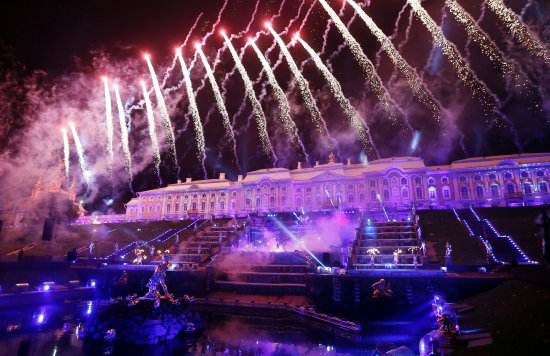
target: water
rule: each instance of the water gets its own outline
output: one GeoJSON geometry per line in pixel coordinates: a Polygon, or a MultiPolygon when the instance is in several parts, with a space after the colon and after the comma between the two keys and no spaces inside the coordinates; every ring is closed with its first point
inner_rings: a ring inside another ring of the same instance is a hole
{"type": "Polygon", "coordinates": [[[378,355],[393,348],[404,345],[417,352],[418,341],[433,326],[433,320],[426,305],[415,311],[416,317],[409,312],[407,319],[394,317],[389,320],[364,322],[362,335],[350,336],[340,336],[301,320],[262,313],[231,315],[208,311],[199,311],[205,326],[194,335],[179,338],[159,345],[149,346],[142,345],[134,346],[115,342],[111,344],[85,341],[79,337],[79,333],[88,319],[105,306],[98,302],[72,302],[53,305],[20,307],[0,310],[0,355],[46,355],[50,356],[69,355],[101,355],[105,354],[138,356],[143,355],[378,355]]]}

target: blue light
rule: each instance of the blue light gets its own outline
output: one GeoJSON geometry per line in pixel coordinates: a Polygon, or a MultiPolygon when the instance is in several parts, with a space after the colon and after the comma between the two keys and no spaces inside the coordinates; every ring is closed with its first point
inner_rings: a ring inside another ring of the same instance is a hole
{"type": "Polygon", "coordinates": [[[40,324],[44,322],[44,317],[45,319],[44,313],[43,315],[42,313],[38,315],[37,319],[37,323],[40,324]]]}
{"type": "Polygon", "coordinates": [[[47,284],[43,286],[43,290],[45,291],[49,291],[50,289],[50,285],[47,284]]]}

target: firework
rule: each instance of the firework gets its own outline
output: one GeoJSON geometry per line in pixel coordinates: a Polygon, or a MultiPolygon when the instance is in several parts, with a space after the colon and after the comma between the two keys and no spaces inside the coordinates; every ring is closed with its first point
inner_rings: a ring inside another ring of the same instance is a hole
{"type": "Polygon", "coordinates": [[[79,163],[85,180],[87,185],[89,185],[90,179],[90,174],[86,167],[86,162],[84,153],[81,142],[75,127],[73,123],[71,121],[69,124],[73,137],[76,147],[77,154],[79,159],[79,163]]]}
{"type": "Polygon", "coordinates": [[[112,182],[112,175],[113,155],[114,157],[113,150],[113,136],[114,130],[112,109],[110,92],[108,84],[108,80],[105,76],[103,78],[105,89],[106,116],[107,136],[107,141],[108,163],[108,169],[110,176],[112,182]]]}
{"type": "MultiPolygon", "coordinates": [[[[185,82],[185,86],[189,102],[190,109],[195,131],[195,140],[196,146],[198,150],[198,158],[202,165],[204,171],[205,152],[205,146],[203,129],[201,121],[193,90],[189,72],[186,65],[184,61],[180,49],[176,53],[179,60],[184,78],[185,82]]],[[[206,171],[205,173],[205,180],[206,178],[206,171]]]]}
{"type": "Polygon", "coordinates": [[[267,76],[269,82],[275,94],[279,106],[280,116],[285,132],[290,137],[292,145],[299,145],[307,159],[309,161],[305,148],[298,135],[297,128],[295,123],[290,115],[290,108],[287,99],[283,90],[278,83],[274,74],[267,60],[253,41],[250,41],[251,45],[255,51],[267,76]]]}
{"type": "Polygon", "coordinates": [[[298,84],[299,89],[307,109],[311,116],[316,130],[322,137],[328,136],[328,130],[319,110],[316,105],[308,83],[301,73],[293,58],[279,35],[275,32],[270,23],[266,23],[266,27],[268,28],[278,44],[298,84]]]}
{"type": "Polygon", "coordinates": [[[339,83],[329,70],[323,63],[321,59],[309,45],[297,35],[294,38],[299,41],[309,54],[329,85],[329,87],[335,98],[344,111],[352,126],[357,132],[366,152],[379,158],[379,153],[371,137],[369,128],[363,122],[355,109],[344,95],[339,83]]]}
{"type": "Polygon", "coordinates": [[[68,179],[69,175],[69,171],[70,165],[69,159],[70,155],[68,138],[67,131],[64,127],[62,130],[63,137],[64,151],[64,157],[65,175],[68,179]]]}
{"type": "Polygon", "coordinates": [[[125,168],[127,173],[130,177],[130,181],[132,180],[131,157],[129,146],[128,134],[128,130],[126,122],[126,116],[124,108],[121,99],[119,91],[118,86],[114,86],[118,111],[119,113],[119,121],[121,132],[121,138],[122,146],[124,157],[125,168]]]}
{"type": "Polygon", "coordinates": [[[148,128],[150,137],[152,144],[153,156],[155,171],[159,180],[159,184],[163,185],[162,184],[159,168],[160,164],[160,155],[158,142],[156,134],[155,124],[153,111],[152,106],[147,89],[144,81],[141,82],[145,102],[148,124],[148,128]]]}
{"type": "Polygon", "coordinates": [[[547,62],[550,58],[548,50],[542,42],[538,39],[536,35],[532,33],[516,14],[506,6],[502,0],[486,0],[487,5],[492,12],[495,13],[508,29],[516,40],[526,46],[530,53],[533,55],[541,57],[547,62]]]}
{"type": "Polygon", "coordinates": [[[440,106],[436,101],[414,69],[409,65],[382,31],[368,15],[352,0],[346,0],[354,9],[370,30],[375,36],[394,64],[405,77],[416,98],[422,103],[431,111],[433,118],[437,121],[441,120],[440,106]]]}
{"type": "Polygon", "coordinates": [[[256,98],[252,83],[235,49],[226,34],[222,30],[222,34],[229,49],[244,83],[246,92],[248,97],[251,102],[259,132],[260,142],[263,150],[266,155],[273,158],[276,162],[277,158],[268,136],[265,116],[261,107],[261,105],[257,98],[256,98]]]}
{"type": "Polygon", "coordinates": [[[234,155],[237,162],[238,162],[238,157],[236,147],[236,143],[233,129],[230,122],[228,113],[223,99],[219,88],[214,76],[212,69],[205,56],[201,48],[200,43],[196,44],[197,51],[199,54],[206,72],[213,91],[217,107],[221,115],[224,128],[229,137],[229,144],[232,146],[234,155]]]}
{"type": "Polygon", "coordinates": [[[377,97],[386,112],[391,119],[395,122],[395,104],[391,99],[383,86],[380,78],[375,71],[372,63],[365,54],[359,44],[352,35],[333,9],[328,4],[325,0],[318,0],[332,19],[338,30],[344,38],[348,45],[354,57],[361,67],[369,83],[370,87],[377,97]]]}
{"type": "Polygon", "coordinates": [[[408,0],[417,16],[431,34],[436,45],[441,48],[443,52],[457,72],[458,76],[461,80],[479,100],[485,109],[491,112],[495,110],[498,99],[495,95],[491,94],[485,84],[482,83],[472,71],[460,54],[454,45],[447,41],[442,31],[436,23],[421,5],[419,0],[408,0]]]}
{"type": "Polygon", "coordinates": [[[458,23],[460,23],[466,30],[471,40],[478,44],[483,54],[485,54],[500,70],[504,75],[511,76],[515,83],[518,84],[520,80],[520,77],[516,68],[503,59],[504,55],[498,48],[496,44],[491,40],[489,36],[476,22],[469,13],[468,14],[460,4],[454,0],[446,0],[445,2],[447,7],[453,15],[458,23]]]}
{"type": "Polygon", "coordinates": [[[166,139],[167,143],[170,148],[170,154],[174,163],[174,167],[179,170],[179,166],[177,162],[177,157],[174,134],[172,126],[168,112],[156,74],[150,60],[150,56],[146,54],[144,57],[147,63],[150,73],[152,80],[154,91],[156,96],[157,102],[163,122],[166,133],[166,139]]]}

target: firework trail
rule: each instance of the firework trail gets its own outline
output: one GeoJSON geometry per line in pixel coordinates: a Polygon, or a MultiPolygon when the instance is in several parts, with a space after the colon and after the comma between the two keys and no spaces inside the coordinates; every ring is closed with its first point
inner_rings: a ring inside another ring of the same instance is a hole
{"type": "Polygon", "coordinates": [[[252,83],[235,49],[231,43],[225,32],[222,32],[225,41],[244,83],[247,95],[252,105],[258,129],[261,145],[264,153],[276,162],[278,160],[268,136],[265,117],[260,103],[256,97],[255,94],[252,83]]]}
{"type": "Polygon", "coordinates": [[[119,122],[121,131],[122,151],[123,149],[125,167],[128,174],[130,178],[130,188],[133,193],[132,184],[132,168],[131,155],[129,147],[128,134],[128,129],[126,121],[126,116],[124,108],[121,99],[119,90],[117,85],[114,86],[116,99],[119,115],[119,122]]]}
{"type": "Polygon", "coordinates": [[[148,123],[148,129],[150,137],[152,144],[153,156],[154,166],[154,170],[158,178],[160,187],[162,184],[162,180],[160,174],[160,153],[159,146],[156,134],[155,123],[152,105],[150,99],[149,94],[146,87],[145,82],[142,81],[141,83],[143,91],[148,123]]]}
{"type": "Polygon", "coordinates": [[[179,178],[180,168],[177,161],[177,157],[174,134],[172,126],[165,102],[153,67],[150,61],[149,55],[144,55],[147,62],[152,80],[154,91],[156,96],[157,102],[163,122],[166,133],[166,140],[168,145],[170,149],[170,155],[173,161],[174,167],[176,169],[177,175],[179,178]]]}
{"type": "Polygon", "coordinates": [[[108,165],[109,178],[113,183],[113,170],[112,172],[114,155],[113,150],[113,140],[114,130],[112,109],[110,92],[107,78],[103,77],[105,89],[106,116],[107,138],[108,165]]]}
{"type": "Polygon", "coordinates": [[[369,83],[372,90],[375,94],[386,112],[391,119],[395,122],[395,112],[396,106],[389,96],[382,84],[381,79],[375,71],[372,63],[365,54],[359,44],[352,35],[338,16],[325,0],[319,0],[319,1],[325,10],[333,20],[338,30],[344,38],[348,45],[354,57],[361,67],[369,83]]]}
{"type": "Polygon", "coordinates": [[[471,70],[454,45],[447,41],[442,31],[421,5],[418,0],[408,0],[414,11],[424,25],[431,34],[436,45],[441,48],[442,52],[446,55],[449,61],[455,69],[460,79],[472,92],[478,98],[482,105],[488,112],[496,111],[499,100],[494,94],[490,93],[487,87],[471,70]]]}
{"type": "Polygon", "coordinates": [[[473,41],[478,44],[483,54],[485,54],[499,69],[505,77],[509,76],[518,86],[526,87],[526,83],[520,83],[520,76],[517,66],[514,66],[504,60],[504,54],[499,50],[497,46],[481,28],[471,16],[454,0],[445,0],[445,4],[455,18],[457,22],[463,25],[469,36],[469,40],[473,41]]]}
{"type": "Polygon", "coordinates": [[[332,75],[330,71],[323,63],[321,59],[309,45],[302,39],[298,36],[293,37],[299,41],[309,54],[329,85],[329,87],[335,98],[342,108],[349,119],[352,126],[357,132],[365,150],[369,154],[379,159],[380,155],[373,141],[368,127],[359,116],[359,115],[355,109],[344,95],[340,85],[336,78],[332,75]]]}
{"type": "MultiPolygon", "coordinates": [[[[326,48],[328,39],[328,35],[332,26],[333,22],[331,18],[329,18],[322,37],[323,41],[321,50],[321,54],[325,53],[326,48]]],[[[345,9],[346,5],[346,1],[342,1],[342,4],[338,14],[339,17],[343,17],[345,9]]]]}
{"type": "Polygon", "coordinates": [[[69,176],[70,163],[69,161],[70,155],[68,138],[67,131],[64,127],[62,130],[63,137],[64,151],[64,159],[65,173],[65,177],[68,178],[69,176]]]}
{"type": "Polygon", "coordinates": [[[315,103],[315,100],[312,94],[307,81],[301,73],[285,44],[277,33],[276,33],[269,22],[266,25],[279,45],[281,51],[284,55],[291,71],[296,79],[300,93],[302,96],[307,109],[311,116],[315,128],[321,137],[324,144],[327,144],[327,136],[330,140],[331,145],[334,145],[334,140],[330,136],[325,122],[321,116],[321,114],[315,103]]]}
{"type": "Polygon", "coordinates": [[[195,142],[198,152],[198,158],[201,163],[203,170],[204,174],[204,178],[207,179],[207,175],[205,165],[205,160],[206,156],[205,151],[205,145],[203,129],[198,109],[194,95],[190,74],[185,63],[180,50],[178,48],[177,52],[177,56],[179,60],[184,78],[186,90],[189,102],[189,106],[194,126],[195,134],[195,142]]]}
{"type": "Polygon", "coordinates": [[[547,48],[545,46],[528,28],[514,12],[507,7],[502,0],[486,0],[486,3],[491,11],[496,14],[505,25],[515,39],[526,47],[532,55],[541,57],[546,61],[550,60],[550,55],[547,48]]]}
{"type": "Polygon", "coordinates": [[[375,36],[394,64],[406,78],[416,98],[430,110],[434,119],[438,122],[441,120],[440,108],[433,96],[428,90],[423,82],[414,69],[410,66],[396,49],[393,44],[385,35],[370,17],[352,0],[346,0],[354,9],[365,23],[369,29],[375,36]]]}
{"type": "Polygon", "coordinates": [[[304,154],[307,162],[309,159],[309,155],[307,154],[304,146],[298,135],[297,128],[295,123],[290,115],[290,108],[287,99],[283,90],[278,83],[274,74],[267,60],[253,41],[249,42],[255,51],[266,73],[269,82],[275,94],[279,106],[280,116],[285,131],[294,146],[299,146],[304,154]]]}
{"type": "MultiPolygon", "coordinates": [[[[232,128],[227,110],[219,88],[214,76],[213,72],[199,44],[198,43],[196,47],[201,59],[213,91],[216,103],[218,110],[221,115],[224,128],[226,133],[229,137],[229,143],[233,149],[233,152],[237,165],[240,168],[238,161],[238,157],[236,143],[233,128],[232,128]]],[[[210,114],[211,109],[207,116],[211,115],[210,114]]]]}
{"type": "Polygon", "coordinates": [[[79,163],[85,180],[87,185],[89,186],[90,180],[90,173],[87,169],[86,167],[86,163],[84,153],[80,139],[73,123],[71,121],[69,124],[73,137],[76,147],[77,152],[79,159],[79,163]]]}
{"type": "MultiPolygon", "coordinates": [[[[171,64],[166,71],[160,86],[163,88],[165,86],[169,76],[174,69],[176,65],[177,61],[177,57],[175,55],[171,64]]],[[[205,13],[201,12],[196,19],[194,23],[187,34],[185,39],[183,43],[180,47],[181,48],[185,46],[192,33],[196,27],[200,19],[205,13]]],[[[140,100],[137,104],[131,106],[126,109],[129,116],[134,110],[142,110],[145,103],[145,100],[140,100]]],[[[149,95],[153,91],[152,87],[149,95]]]]}

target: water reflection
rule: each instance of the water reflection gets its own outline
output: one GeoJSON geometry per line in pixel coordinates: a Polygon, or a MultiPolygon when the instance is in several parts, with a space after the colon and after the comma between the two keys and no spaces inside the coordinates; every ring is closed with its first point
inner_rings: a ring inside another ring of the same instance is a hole
{"type": "Polygon", "coordinates": [[[126,345],[116,341],[111,344],[85,341],[79,337],[86,320],[105,307],[106,303],[90,301],[82,303],[72,303],[0,310],[0,355],[44,355],[51,356],[68,355],[102,355],[106,354],[139,356],[174,355],[346,355],[378,355],[399,345],[406,345],[415,350],[419,339],[430,327],[420,320],[412,321],[388,321],[366,325],[363,335],[354,339],[342,337],[325,330],[315,328],[303,321],[274,316],[258,315],[230,315],[201,311],[201,316],[207,326],[194,335],[178,338],[160,345],[148,346],[138,346],[126,345]]]}

